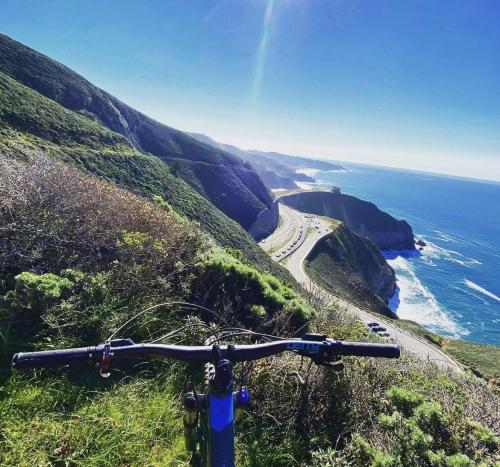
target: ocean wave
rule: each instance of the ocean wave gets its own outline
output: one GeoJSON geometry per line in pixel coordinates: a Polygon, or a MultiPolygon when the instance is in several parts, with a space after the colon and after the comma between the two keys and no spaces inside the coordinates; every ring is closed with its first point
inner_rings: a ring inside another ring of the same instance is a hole
{"type": "Polygon", "coordinates": [[[423,238],[427,245],[421,252],[422,256],[424,260],[443,259],[468,268],[471,268],[476,265],[482,265],[481,261],[477,260],[478,259],[468,257],[461,253],[454,250],[444,248],[440,247],[433,243],[428,240],[428,238],[423,238]]]}
{"type": "Polygon", "coordinates": [[[320,171],[319,169],[309,168],[298,168],[300,169],[296,169],[295,172],[296,173],[304,174],[308,176],[313,177],[320,171]]]}
{"type": "Polygon", "coordinates": [[[398,306],[394,310],[400,318],[412,320],[430,328],[441,334],[457,338],[465,335],[469,333],[447,315],[428,288],[427,289],[417,276],[408,260],[402,256],[399,256],[394,259],[387,260],[395,271],[399,290],[398,297],[394,297],[390,304],[398,306]]]}
{"type": "Polygon", "coordinates": [[[433,238],[439,240],[449,243],[453,242],[456,243],[469,246],[490,249],[488,250],[496,251],[496,248],[490,244],[480,240],[476,239],[466,239],[460,236],[454,234],[446,233],[442,231],[438,230],[434,230],[432,231],[438,235],[436,236],[429,236],[429,238],[433,238]]]}
{"type": "Polygon", "coordinates": [[[471,281],[467,279],[464,279],[464,284],[471,289],[481,293],[486,296],[490,298],[499,302],[500,302],[500,297],[490,291],[471,281]]]}
{"type": "Polygon", "coordinates": [[[305,190],[312,190],[319,185],[316,183],[303,182],[295,181],[296,184],[300,189],[305,190]]]}
{"type": "Polygon", "coordinates": [[[485,305],[490,305],[489,301],[485,299],[483,295],[479,293],[475,293],[473,289],[469,289],[462,287],[456,286],[452,286],[452,288],[456,290],[460,293],[465,294],[481,302],[485,305]]]}

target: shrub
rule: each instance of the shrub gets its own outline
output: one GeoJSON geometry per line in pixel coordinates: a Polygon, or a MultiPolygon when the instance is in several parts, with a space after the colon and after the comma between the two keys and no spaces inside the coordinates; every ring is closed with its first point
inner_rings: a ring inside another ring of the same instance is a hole
{"type": "Polygon", "coordinates": [[[197,277],[193,286],[193,291],[201,291],[194,296],[198,300],[213,307],[230,319],[234,319],[239,322],[250,326],[259,325],[256,320],[265,316],[269,317],[268,323],[263,324],[269,331],[280,329],[279,321],[282,325],[287,322],[289,329],[295,329],[303,324],[314,315],[314,311],[297,292],[272,275],[260,272],[252,266],[243,262],[228,252],[214,247],[210,252],[201,256],[199,263],[197,277]]]}
{"type": "Polygon", "coordinates": [[[27,340],[51,337],[54,332],[68,343],[88,343],[105,338],[117,326],[145,307],[158,302],[184,299],[188,294],[198,252],[203,242],[195,228],[148,201],[61,163],[26,151],[23,159],[14,159],[0,153],[0,298],[0,326],[4,339],[11,339],[12,331],[27,340]],[[30,316],[18,312],[21,306],[30,316]]]}
{"type": "Polygon", "coordinates": [[[27,308],[36,308],[53,300],[61,297],[64,292],[71,290],[74,284],[67,278],[59,277],[57,274],[47,273],[39,275],[29,272],[23,272],[15,277],[15,295],[20,301],[24,303],[27,308]]]}
{"type": "Polygon", "coordinates": [[[387,391],[386,395],[391,403],[406,416],[411,415],[414,409],[420,405],[423,401],[423,397],[419,394],[411,390],[405,388],[397,387],[392,387],[387,391]]]}
{"type": "Polygon", "coordinates": [[[37,154],[26,152],[24,161],[0,153],[0,222],[2,229],[0,256],[0,275],[13,275],[26,270],[37,272],[58,272],[64,268],[75,267],[90,272],[106,269],[116,260],[123,260],[118,250],[124,234],[139,237],[153,244],[163,242],[162,251],[147,251],[146,255],[159,268],[158,273],[167,273],[179,261],[183,263],[192,261],[200,244],[196,230],[153,204],[110,183],[104,182],[61,163],[37,154]]]}
{"type": "Polygon", "coordinates": [[[500,441],[499,437],[494,434],[490,429],[484,426],[478,422],[473,421],[469,421],[468,424],[471,429],[472,427],[472,432],[479,444],[485,447],[491,452],[494,452],[498,450],[500,445],[500,441]]]}

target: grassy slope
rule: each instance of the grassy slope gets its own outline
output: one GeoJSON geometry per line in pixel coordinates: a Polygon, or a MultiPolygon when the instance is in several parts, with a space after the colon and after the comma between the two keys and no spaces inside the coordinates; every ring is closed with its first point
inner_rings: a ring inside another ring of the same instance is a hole
{"type": "MultiPolygon", "coordinates": [[[[332,290],[335,294],[363,308],[392,317],[393,314],[380,298],[373,293],[368,286],[367,280],[372,276],[380,273],[381,268],[387,267],[376,247],[370,242],[350,232],[341,222],[331,220],[332,233],[322,239],[309,254],[306,263],[306,270],[312,278],[328,290],[332,290]]],[[[390,272],[388,268],[387,273],[390,281],[390,272]]]]}
{"type": "Polygon", "coordinates": [[[237,157],[224,151],[199,142],[182,132],[159,123],[125,104],[92,84],[76,73],[59,63],[5,36],[0,34],[0,70],[20,82],[69,109],[80,111],[102,123],[106,127],[124,136],[139,150],[155,155],[168,162],[181,161],[182,168],[179,172],[180,177],[206,197],[227,215],[249,229],[259,212],[272,204],[271,195],[252,167],[237,157]]]}
{"type": "Polygon", "coordinates": [[[62,159],[101,177],[111,180],[144,196],[160,195],[181,213],[196,222],[222,246],[240,249],[247,259],[263,270],[268,271],[290,282],[294,282],[286,270],[275,264],[258,246],[247,232],[238,224],[229,218],[179,178],[174,176],[165,164],[158,158],[138,152],[123,136],[113,132],[82,115],[66,109],[0,72],[0,147],[14,147],[16,142],[34,148],[41,149],[46,153],[62,159]]]}
{"type": "Polygon", "coordinates": [[[451,339],[440,336],[427,329],[415,322],[406,320],[398,320],[397,325],[413,333],[426,339],[430,342],[442,348],[458,361],[462,363],[465,367],[470,369],[477,374],[498,384],[500,380],[500,346],[484,344],[467,341],[460,339],[451,339]]]}
{"type": "Polygon", "coordinates": [[[461,340],[445,339],[443,345],[444,349],[458,360],[485,377],[496,380],[500,384],[500,346],[492,345],[482,344],[461,340]]]}

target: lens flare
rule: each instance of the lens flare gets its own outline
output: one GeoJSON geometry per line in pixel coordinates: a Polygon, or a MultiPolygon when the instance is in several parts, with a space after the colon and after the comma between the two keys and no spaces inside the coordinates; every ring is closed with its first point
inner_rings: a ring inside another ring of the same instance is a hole
{"type": "Polygon", "coordinates": [[[260,93],[262,82],[264,69],[267,53],[268,46],[275,0],[268,0],[267,3],[264,15],[261,38],[256,53],[254,70],[252,84],[252,101],[255,103],[260,93]]]}

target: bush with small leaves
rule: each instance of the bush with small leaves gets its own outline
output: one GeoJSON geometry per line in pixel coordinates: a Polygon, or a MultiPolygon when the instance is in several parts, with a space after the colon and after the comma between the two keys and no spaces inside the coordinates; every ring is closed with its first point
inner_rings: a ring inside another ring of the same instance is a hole
{"type": "Polygon", "coordinates": [[[399,387],[392,387],[387,391],[386,395],[388,399],[392,404],[396,408],[402,412],[406,417],[412,414],[415,408],[419,406],[423,401],[423,397],[416,392],[405,388],[399,387]]]}

